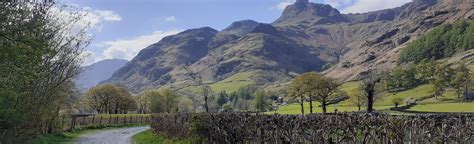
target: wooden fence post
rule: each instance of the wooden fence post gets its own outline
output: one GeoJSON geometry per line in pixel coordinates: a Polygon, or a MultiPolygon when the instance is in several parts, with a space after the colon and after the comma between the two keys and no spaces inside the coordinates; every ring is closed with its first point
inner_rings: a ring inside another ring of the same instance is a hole
{"type": "Polygon", "coordinates": [[[71,124],[69,130],[73,130],[75,127],[76,118],[77,117],[73,116],[71,118],[71,124]]]}
{"type": "Polygon", "coordinates": [[[86,116],[83,116],[82,123],[82,125],[86,125],[85,122],[86,116]]]}
{"type": "Polygon", "coordinates": [[[128,117],[124,116],[123,119],[123,123],[126,124],[127,123],[126,118],[128,117]]]}
{"type": "Polygon", "coordinates": [[[102,115],[100,115],[100,119],[99,124],[102,124],[102,115]]]}
{"type": "Polygon", "coordinates": [[[95,115],[93,115],[92,120],[92,125],[96,124],[95,123],[95,115]]]}

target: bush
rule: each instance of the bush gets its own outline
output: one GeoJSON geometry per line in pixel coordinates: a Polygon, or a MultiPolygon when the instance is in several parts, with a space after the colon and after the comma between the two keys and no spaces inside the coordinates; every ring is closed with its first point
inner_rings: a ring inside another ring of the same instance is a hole
{"type": "Polygon", "coordinates": [[[422,143],[450,143],[454,142],[463,143],[471,142],[474,140],[473,125],[474,116],[470,115],[456,115],[452,114],[405,116],[394,116],[379,114],[348,114],[326,115],[316,114],[302,116],[300,115],[259,115],[247,113],[223,113],[219,114],[196,114],[174,115],[155,115],[152,123],[152,127],[156,132],[169,137],[178,136],[177,138],[190,137],[196,137],[203,141],[214,143],[258,143],[262,142],[275,143],[403,143],[407,142],[422,143]]]}

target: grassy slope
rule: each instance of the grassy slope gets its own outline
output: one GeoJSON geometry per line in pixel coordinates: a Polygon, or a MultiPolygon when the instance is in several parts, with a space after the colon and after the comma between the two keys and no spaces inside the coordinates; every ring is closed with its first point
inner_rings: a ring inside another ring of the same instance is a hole
{"type": "MultiPolygon", "coordinates": [[[[441,97],[428,99],[421,102],[417,105],[409,109],[409,110],[413,111],[430,112],[474,112],[474,102],[464,102],[459,98],[458,98],[454,92],[450,91],[448,91],[441,97]]],[[[468,66],[472,73],[471,79],[474,81],[474,65],[470,65],[468,66]]]]}
{"type": "Polygon", "coordinates": [[[153,133],[152,130],[149,130],[145,131],[135,135],[132,137],[133,141],[134,144],[166,144],[170,143],[177,144],[187,144],[191,143],[187,140],[170,140],[165,138],[161,136],[159,136],[153,133]]]}
{"type": "Polygon", "coordinates": [[[224,91],[230,92],[238,90],[241,87],[248,86],[254,84],[254,82],[250,81],[250,77],[260,74],[257,72],[241,72],[243,73],[238,73],[227,78],[223,80],[216,83],[210,85],[211,88],[216,92],[224,91]]]}

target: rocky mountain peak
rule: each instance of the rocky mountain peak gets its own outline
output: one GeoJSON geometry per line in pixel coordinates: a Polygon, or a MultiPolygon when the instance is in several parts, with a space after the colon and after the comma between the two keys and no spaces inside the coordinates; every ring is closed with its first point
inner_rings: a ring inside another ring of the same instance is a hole
{"type": "Polygon", "coordinates": [[[243,35],[253,30],[259,23],[255,21],[251,20],[241,20],[243,21],[238,21],[234,22],[229,26],[223,30],[221,31],[225,33],[230,33],[238,35],[243,35]]]}
{"type": "Polygon", "coordinates": [[[280,24],[295,24],[300,22],[305,21],[309,22],[314,21],[325,24],[330,23],[335,23],[347,21],[339,11],[329,5],[325,4],[311,3],[307,0],[298,0],[292,5],[287,6],[284,11],[281,17],[273,23],[280,24]]]}
{"type": "Polygon", "coordinates": [[[261,23],[257,25],[250,33],[262,33],[275,36],[281,36],[281,35],[277,29],[270,24],[267,24],[261,23]]]}

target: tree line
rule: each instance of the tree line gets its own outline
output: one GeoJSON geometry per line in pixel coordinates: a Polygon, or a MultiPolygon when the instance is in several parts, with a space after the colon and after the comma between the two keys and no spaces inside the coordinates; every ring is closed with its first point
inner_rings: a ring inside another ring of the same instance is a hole
{"type": "Polygon", "coordinates": [[[452,56],[456,53],[468,50],[474,48],[474,21],[470,20],[462,20],[456,22],[452,24],[446,24],[439,26],[416,40],[410,43],[401,53],[399,57],[399,63],[419,62],[425,59],[439,59],[452,56]]]}
{"type": "Polygon", "coordinates": [[[413,63],[400,66],[392,70],[385,76],[384,80],[387,90],[392,91],[400,91],[410,89],[422,84],[432,84],[435,89],[435,97],[441,96],[447,89],[453,89],[458,97],[462,97],[464,96],[467,100],[467,94],[472,84],[471,79],[471,73],[464,61],[459,62],[454,64],[445,64],[441,63],[432,59],[430,60],[425,59],[417,63],[413,63]]]}

